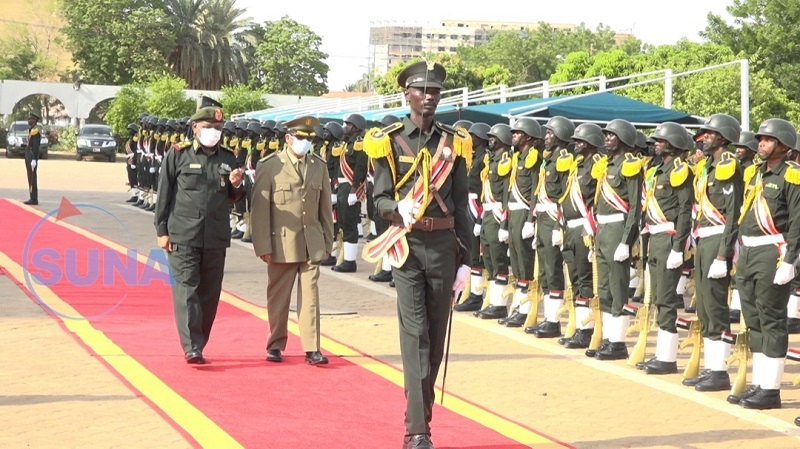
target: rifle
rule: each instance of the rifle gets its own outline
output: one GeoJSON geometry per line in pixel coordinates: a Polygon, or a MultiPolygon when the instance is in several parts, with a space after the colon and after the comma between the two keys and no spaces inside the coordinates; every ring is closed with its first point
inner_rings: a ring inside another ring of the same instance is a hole
{"type": "Polygon", "coordinates": [[[653,318],[651,302],[651,297],[652,293],[649,283],[650,271],[645,267],[641,281],[643,283],[644,293],[643,305],[638,308],[634,321],[626,330],[626,335],[631,335],[634,331],[638,331],[638,337],[627,362],[628,366],[634,366],[638,363],[643,363],[646,355],[647,339],[648,335],[653,325],[653,318]]]}
{"type": "Polygon", "coordinates": [[[564,338],[570,339],[575,334],[577,325],[575,307],[572,286],[569,279],[569,274],[565,271],[565,281],[566,287],[564,295],[564,305],[558,310],[557,315],[559,317],[565,313],[568,313],[568,320],[564,336],[564,338]]]}
{"type": "MultiPolygon", "coordinates": [[[[800,361],[800,350],[791,348],[789,348],[786,355],[786,358],[790,360],[796,361],[800,361]]],[[[792,382],[794,386],[800,385],[800,375],[799,375],[794,378],[792,382]]]]}
{"type": "Polygon", "coordinates": [[[464,289],[461,293],[459,298],[454,298],[455,304],[458,304],[466,300],[466,299],[469,295],[471,291],[471,282],[472,275],[468,276],[465,284],[464,289]]]}
{"type": "Polygon", "coordinates": [[[337,257],[336,265],[341,265],[344,261],[344,252],[343,231],[344,230],[340,229],[333,247],[332,252],[334,252],[338,250],[337,257]]]}
{"type": "Polygon", "coordinates": [[[736,338],[732,353],[726,361],[727,367],[731,367],[734,363],[738,362],[737,372],[732,386],[730,394],[739,397],[744,393],[747,383],[747,369],[748,363],[751,359],[752,355],[749,346],[749,329],[745,326],[743,314],[740,319],[741,328],[736,338]]]}
{"type": "Polygon", "coordinates": [[[688,329],[688,333],[684,340],[679,344],[679,350],[684,350],[687,346],[692,345],[692,350],[691,355],[683,374],[683,379],[693,378],[698,376],[699,372],[700,354],[703,344],[699,320],[688,321],[679,317],[676,323],[678,328],[688,329]]]}
{"type": "Polygon", "coordinates": [[[538,255],[538,251],[534,250],[534,259],[533,280],[529,282],[528,291],[527,295],[521,302],[521,304],[529,301],[532,302],[531,312],[527,316],[524,325],[525,328],[533,327],[538,324],[538,314],[539,304],[542,299],[539,280],[539,271],[540,263],[538,255]]]}
{"type": "Polygon", "coordinates": [[[594,245],[594,241],[591,236],[584,236],[586,246],[591,250],[592,258],[593,296],[590,301],[590,314],[582,324],[584,327],[594,320],[595,325],[587,352],[592,351],[597,351],[600,347],[602,343],[602,313],[600,307],[600,301],[598,292],[599,276],[597,261],[596,249],[594,245]]]}

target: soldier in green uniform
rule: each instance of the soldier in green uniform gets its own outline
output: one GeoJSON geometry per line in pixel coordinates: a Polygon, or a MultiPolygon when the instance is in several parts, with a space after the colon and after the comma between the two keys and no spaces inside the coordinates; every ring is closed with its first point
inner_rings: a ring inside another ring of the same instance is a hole
{"type": "Polygon", "coordinates": [[[731,344],[721,337],[729,331],[730,317],[728,301],[734,245],[738,236],[738,222],[743,196],[743,173],[738,161],[728,147],[739,138],[741,130],[738,120],[726,114],[713,114],[700,129],[703,134],[703,151],[706,157],[698,162],[695,168],[694,191],[697,211],[696,228],[693,233],[697,240],[694,265],[697,316],[701,324],[701,333],[704,340],[704,368],[697,377],[683,379],[683,385],[694,386],[697,391],[722,391],[731,388],[726,362],[731,350],[731,344]]]}
{"type": "MultiPolygon", "coordinates": [[[[742,129],[738,141],[733,143],[734,153],[744,171],[744,181],[746,189],[755,173],[756,167],[756,155],[758,151],[758,143],[753,132],[742,129]]],[[[740,320],[741,304],[738,289],[736,286],[736,276],[731,277],[731,298],[729,307],[730,311],[730,322],[739,324],[740,320]]],[[[745,191],[745,196],[749,193],[745,191]]],[[[790,306],[792,301],[790,300],[790,306]]]]}
{"type": "Polygon", "coordinates": [[[32,205],[38,205],[38,185],[37,168],[40,152],[41,132],[37,125],[41,118],[32,112],[28,114],[27,120],[29,128],[27,138],[27,142],[25,152],[25,158],[26,172],[29,189],[29,199],[23,204],[32,205]]]}
{"type": "Polygon", "coordinates": [[[638,239],[641,216],[641,204],[642,170],[645,160],[633,155],[636,138],[636,130],[628,121],[616,119],[608,123],[604,129],[604,145],[608,152],[607,160],[596,170],[599,193],[596,206],[597,228],[595,249],[599,283],[597,287],[602,315],[602,333],[607,342],[595,353],[587,349],[587,355],[602,360],[626,359],[628,354],[624,339],[631,317],[623,315],[623,307],[628,301],[628,290],[630,282],[631,253],[630,249],[638,239]]]}
{"type": "MultiPolygon", "coordinates": [[[[370,187],[367,198],[372,200],[367,202],[367,212],[368,216],[371,220],[371,225],[373,228],[371,231],[371,237],[366,241],[371,241],[378,235],[382,234],[388,229],[389,223],[384,219],[381,216],[374,207],[374,165],[370,159],[368,172],[369,174],[368,179],[370,187]]],[[[392,282],[392,277],[391,264],[388,256],[384,256],[381,264],[380,271],[367,277],[369,280],[375,282],[392,282]]],[[[386,115],[380,121],[382,128],[401,121],[399,118],[393,115],[386,115]]]]}
{"type": "Polygon", "coordinates": [[[473,153],[468,167],[469,213],[473,223],[473,234],[471,238],[471,271],[470,292],[466,300],[454,306],[454,311],[479,311],[483,305],[485,288],[483,284],[483,278],[484,262],[480,244],[481,218],[483,214],[481,174],[488,162],[488,133],[491,127],[485,123],[479,122],[471,125],[468,131],[471,139],[473,153]]]}
{"type": "Polygon", "coordinates": [[[655,357],[641,366],[647,374],[668,374],[677,372],[678,335],[676,325],[678,308],[683,306],[683,299],[677,294],[677,286],[681,276],[681,268],[684,262],[684,252],[691,232],[693,196],[690,168],[684,159],[684,154],[691,146],[685,129],[677,123],[665,122],[658,126],[652,136],[655,140],[655,153],[657,164],[647,170],[644,183],[645,189],[644,209],[645,227],[642,233],[649,235],[647,265],[652,303],[656,308],[656,318],[658,333],[655,357]]]}
{"type": "MultiPolygon", "coordinates": [[[[248,122],[244,120],[239,120],[234,123],[235,131],[235,140],[229,141],[229,145],[233,151],[236,158],[236,164],[234,168],[244,167],[245,161],[252,143],[248,137],[247,132],[248,122]]],[[[231,239],[242,239],[247,231],[246,213],[247,207],[246,195],[234,204],[234,212],[237,218],[237,224],[231,235],[231,239]]]]}
{"type": "Polygon", "coordinates": [[[170,268],[174,279],[172,290],[175,319],[186,362],[193,364],[206,363],[202,352],[208,342],[220,298],[226,250],[230,245],[230,234],[228,218],[229,204],[239,200],[245,193],[242,183],[243,173],[241,169],[230,170],[237,163],[234,154],[219,145],[223,119],[222,107],[209,106],[200,108],[192,117],[194,141],[172,146],[164,157],[159,189],[160,194],[155,213],[155,224],[159,246],[168,252],[170,268]]]}
{"type": "Polygon", "coordinates": [[[575,160],[570,168],[566,191],[560,200],[564,220],[563,239],[563,256],[568,270],[575,306],[577,331],[569,338],[564,337],[558,341],[568,348],[588,348],[594,329],[594,321],[584,324],[590,314],[589,301],[594,295],[593,286],[593,267],[585,236],[594,237],[597,227],[594,217],[595,196],[597,187],[597,180],[592,177],[593,167],[604,157],[597,152],[605,144],[602,130],[597,124],[585,123],[577,126],[571,139],[575,142],[575,160]]]}
{"type": "Polygon", "coordinates": [[[363,138],[366,125],[366,120],[360,114],[351,114],[345,118],[344,134],[348,145],[341,155],[337,167],[337,222],[343,231],[344,249],[344,259],[341,264],[333,266],[332,270],[338,272],[357,272],[358,240],[360,236],[358,229],[361,219],[361,202],[365,195],[368,158],[363,149],[363,138]]]}
{"type": "MultiPolygon", "coordinates": [[[[376,207],[383,217],[392,222],[392,230],[401,232],[406,245],[398,244],[408,251],[394,263],[393,277],[396,284],[400,341],[406,400],[404,449],[432,449],[430,422],[434,400],[434,387],[443,355],[446,330],[454,294],[457,298],[469,277],[469,253],[471,220],[468,215],[467,159],[471,156],[469,137],[462,131],[434,122],[433,117],[440,99],[445,70],[439,63],[429,68],[425,62],[409,65],[399,74],[398,81],[405,93],[411,112],[401,123],[392,125],[381,132],[367,137],[367,150],[375,163],[375,195],[376,207]]],[[[381,246],[382,236],[367,245],[381,246]]]]}
{"type": "Polygon", "coordinates": [[[483,210],[481,221],[480,241],[484,254],[484,261],[489,277],[489,305],[473,315],[483,319],[495,319],[508,317],[508,304],[505,295],[505,290],[508,284],[509,263],[508,258],[508,244],[509,232],[505,223],[507,219],[506,198],[512,166],[511,146],[512,140],[510,126],[503,124],[496,124],[489,130],[489,161],[482,174],[483,210]]]}
{"type": "MultiPolygon", "coordinates": [[[[343,141],[344,137],[344,129],[339,123],[331,121],[325,124],[324,129],[323,138],[325,142],[326,164],[331,182],[331,197],[334,228],[333,240],[336,240],[340,231],[337,214],[337,205],[338,197],[337,193],[338,185],[337,170],[338,172],[339,159],[346,149],[346,142],[343,141]]],[[[339,255],[343,248],[333,248],[332,254],[326,260],[322,261],[321,265],[326,266],[335,266],[339,255]]]]}
{"type": "Polygon", "coordinates": [[[146,113],[141,113],[139,120],[139,129],[137,146],[135,159],[136,163],[136,174],[138,190],[139,189],[137,201],[133,203],[133,206],[140,207],[145,203],[148,193],[147,175],[148,175],[146,166],[147,160],[146,156],[149,136],[149,115],[146,113]]]}
{"type": "Polygon", "coordinates": [[[540,261],[539,279],[544,295],[544,320],[534,327],[525,328],[525,332],[534,334],[540,338],[553,338],[561,335],[558,311],[563,305],[563,294],[565,285],[563,256],[560,249],[563,242],[560,225],[562,218],[558,202],[565,192],[567,179],[572,161],[572,157],[567,148],[576,127],[567,117],[554,116],[543,126],[546,130],[544,141],[545,151],[542,158],[534,208],[537,223],[536,234],[536,251],[540,261]]]}
{"type": "Polygon", "coordinates": [[[532,306],[532,302],[523,300],[527,297],[529,283],[533,279],[534,253],[532,244],[535,231],[534,218],[530,212],[534,190],[538,184],[539,170],[539,152],[535,146],[543,144],[543,132],[538,122],[531,118],[521,118],[511,127],[512,143],[517,150],[512,159],[512,172],[509,178],[509,186],[506,197],[507,220],[500,224],[508,231],[511,270],[516,280],[511,314],[506,318],[501,318],[497,323],[510,327],[523,327],[532,306]]]}
{"type": "Polygon", "coordinates": [[[759,142],[758,156],[763,161],[752,180],[744,206],[740,226],[741,246],[737,267],[737,276],[744,319],[750,333],[749,343],[753,361],[753,383],[742,395],[739,403],[743,408],[758,409],[781,408],[780,388],[788,346],[787,319],[787,305],[790,293],[790,284],[795,276],[795,266],[800,248],[800,164],[786,161],[788,150],[796,147],[797,134],[793,125],[786,120],[772,118],[763,122],[755,136],[759,142]]]}
{"type": "Polygon", "coordinates": [[[131,203],[135,203],[138,199],[138,193],[139,191],[137,183],[136,166],[136,160],[139,131],[139,126],[134,123],[130,123],[127,127],[129,135],[125,145],[126,159],[126,170],[131,196],[126,202],[131,203]]]}
{"type": "Polygon", "coordinates": [[[258,162],[261,158],[261,151],[264,146],[260,142],[261,123],[254,121],[247,124],[245,139],[242,144],[242,151],[246,151],[246,156],[243,163],[244,176],[246,192],[245,198],[246,204],[244,215],[244,221],[245,229],[242,238],[242,242],[248,243],[252,243],[252,228],[251,223],[253,199],[252,195],[253,191],[252,188],[255,183],[255,175],[258,162]]]}

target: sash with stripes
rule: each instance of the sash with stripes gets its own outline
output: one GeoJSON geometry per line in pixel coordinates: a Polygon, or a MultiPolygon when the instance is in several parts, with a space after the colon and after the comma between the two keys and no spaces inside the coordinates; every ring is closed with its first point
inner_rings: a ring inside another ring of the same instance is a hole
{"type": "Polygon", "coordinates": [[[545,213],[554,221],[561,224],[562,215],[556,203],[551,200],[547,194],[545,181],[546,177],[546,173],[545,166],[547,161],[544,158],[540,167],[540,172],[538,184],[536,191],[537,195],[537,201],[551,209],[545,213]]]}
{"type": "MultiPolygon", "coordinates": [[[[597,223],[592,212],[587,206],[583,197],[577,177],[578,167],[584,156],[578,156],[571,170],[567,183],[567,195],[573,207],[585,220],[584,228],[586,235],[591,236],[595,235],[597,227],[597,223]]],[[[567,198],[562,198],[562,201],[567,198]]]]}
{"type": "Polygon", "coordinates": [[[698,237],[698,230],[700,226],[699,222],[701,217],[705,216],[712,226],[725,225],[725,218],[711,202],[707,193],[707,184],[708,176],[707,161],[704,161],[700,171],[696,177],[695,187],[696,199],[698,206],[696,212],[697,225],[691,235],[696,238],[698,237]]]}
{"type": "Polygon", "coordinates": [[[522,203],[529,207],[530,207],[530,201],[524,196],[516,182],[516,176],[518,168],[518,153],[514,153],[512,160],[512,167],[514,167],[511,173],[509,183],[509,190],[511,194],[512,202],[522,203]]]}
{"type": "MultiPolygon", "coordinates": [[[[353,187],[353,182],[354,172],[347,162],[345,155],[344,154],[339,158],[340,164],[340,170],[342,177],[346,178],[349,184],[353,187]]],[[[362,182],[355,190],[354,192],[356,196],[359,201],[363,200],[366,190],[366,183],[362,182]]]]}
{"type": "Polygon", "coordinates": [[[495,219],[499,222],[505,221],[508,212],[502,208],[502,201],[497,201],[493,196],[491,189],[491,184],[488,178],[488,170],[486,170],[487,174],[482,178],[483,194],[483,203],[492,205],[491,211],[495,219]]]}
{"type": "MultiPolygon", "coordinates": [[[[657,168],[651,168],[643,183],[645,193],[643,207],[648,219],[645,223],[645,226],[641,233],[649,233],[649,227],[651,224],[656,225],[661,225],[668,222],[654,195],[655,191],[656,172],[657,168]]],[[[674,229],[670,231],[666,231],[666,234],[675,235],[676,231],[674,229]]]]}
{"type": "Polygon", "coordinates": [[[607,171],[603,173],[600,182],[599,189],[601,198],[614,209],[625,214],[629,211],[629,204],[612,188],[608,182],[608,176],[607,171]]]}
{"type": "MultiPolygon", "coordinates": [[[[781,233],[775,225],[766,200],[763,195],[763,188],[762,173],[758,172],[755,180],[755,184],[748,194],[742,209],[742,213],[739,220],[739,224],[743,221],[745,214],[752,208],[757,223],[761,231],[766,235],[776,235],[781,233]]],[[[782,256],[784,255],[787,247],[787,242],[777,243],[776,244],[782,256]]]]}

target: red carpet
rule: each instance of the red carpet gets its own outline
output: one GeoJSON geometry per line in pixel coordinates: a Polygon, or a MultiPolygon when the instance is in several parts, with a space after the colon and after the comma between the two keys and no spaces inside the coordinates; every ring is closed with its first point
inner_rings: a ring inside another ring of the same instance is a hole
{"type": "MultiPolygon", "coordinates": [[[[331,363],[323,369],[304,365],[299,339],[291,335],[284,364],[270,364],[264,361],[267,322],[225,303],[221,303],[210,344],[205,351],[210,363],[199,368],[185,365],[174,325],[170,289],[158,280],[146,285],[125,285],[117,273],[114,282],[104,282],[102,274],[87,272],[88,263],[106,248],[89,238],[50,222],[7,201],[0,199],[0,228],[4,230],[0,251],[31,272],[42,271],[34,267],[44,267],[53,273],[58,265],[63,272],[89,277],[81,287],[72,274],[49,286],[59,297],[73,307],[95,327],[244,446],[264,448],[396,448],[402,442],[404,401],[402,388],[344,359],[328,354],[331,363]],[[28,240],[28,262],[24,263],[22,255],[28,240]]],[[[434,443],[440,448],[514,448],[525,447],[484,426],[437,405],[434,416],[434,443]]],[[[136,263],[139,274],[146,272],[144,264],[136,263]]]]}

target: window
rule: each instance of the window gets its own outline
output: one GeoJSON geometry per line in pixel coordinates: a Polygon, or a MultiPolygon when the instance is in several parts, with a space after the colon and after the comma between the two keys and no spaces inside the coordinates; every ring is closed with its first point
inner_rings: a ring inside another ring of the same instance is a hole
{"type": "Polygon", "coordinates": [[[443,46],[439,46],[438,49],[439,52],[441,52],[445,51],[445,47],[443,46]]]}
{"type": "Polygon", "coordinates": [[[422,33],[419,33],[419,32],[415,34],[416,39],[417,38],[421,38],[422,37],[422,33]]]}
{"type": "Polygon", "coordinates": [[[414,49],[414,51],[419,52],[423,51],[422,50],[422,46],[415,46],[414,49]]]}
{"type": "Polygon", "coordinates": [[[457,48],[456,50],[456,47],[450,47],[449,50],[451,52],[456,52],[457,48]]]}
{"type": "Polygon", "coordinates": [[[446,35],[444,34],[439,34],[438,37],[440,39],[446,39],[446,35]]]}
{"type": "Polygon", "coordinates": [[[450,35],[450,39],[455,40],[459,39],[458,38],[458,35],[452,34],[454,35],[450,35]]]}

